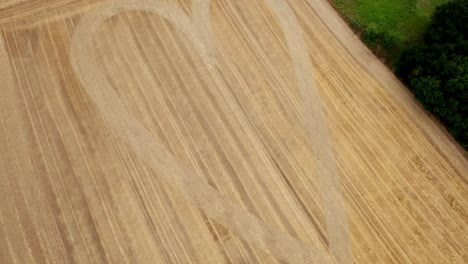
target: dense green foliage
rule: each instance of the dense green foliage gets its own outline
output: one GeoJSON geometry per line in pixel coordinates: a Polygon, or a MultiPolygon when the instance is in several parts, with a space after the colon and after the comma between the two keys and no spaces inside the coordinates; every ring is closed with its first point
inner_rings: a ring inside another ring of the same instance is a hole
{"type": "Polygon", "coordinates": [[[402,53],[395,66],[397,73],[413,92],[418,100],[431,112],[443,122],[449,131],[468,150],[468,0],[454,0],[439,7],[435,12],[431,22],[424,36],[423,43],[407,50],[402,53]]]}
{"type": "Polygon", "coordinates": [[[422,40],[423,33],[430,21],[430,17],[436,7],[447,2],[449,0],[333,0],[334,5],[348,21],[353,28],[359,33],[362,39],[373,51],[377,55],[384,60],[391,66],[404,48],[415,45],[422,40]]]}
{"type": "Polygon", "coordinates": [[[468,0],[330,0],[373,52],[394,69],[399,76],[410,88],[418,100],[431,112],[442,121],[453,136],[461,143],[464,148],[468,149],[468,43],[467,39],[468,29],[468,0]]]}

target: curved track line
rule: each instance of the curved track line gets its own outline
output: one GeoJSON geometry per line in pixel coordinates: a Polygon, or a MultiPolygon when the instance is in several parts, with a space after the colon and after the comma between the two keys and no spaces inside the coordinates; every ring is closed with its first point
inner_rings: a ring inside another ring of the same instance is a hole
{"type": "Polygon", "coordinates": [[[271,9],[280,18],[278,21],[284,33],[292,60],[294,65],[299,87],[303,98],[304,116],[304,120],[312,147],[317,168],[320,191],[324,210],[328,240],[331,253],[339,260],[339,263],[353,263],[350,235],[349,237],[348,216],[345,207],[344,201],[341,194],[341,184],[333,148],[331,144],[327,122],[315,79],[312,72],[313,68],[310,62],[307,51],[301,28],[293,12],[287,3],[283,0],[266,0],[271,9]]]}
{"type": "Polygon", "coordinates": [[[193,0],[192,5],[192,9],[193,23],[197,29],[200,33],[209,56],[210,63],[215,63],[215,55],[214,53],[216,49],[214,40],[214,36],[211,29],[210,10],[210,6],[211,0],[193,0]]]}
{"type": "MultiPolygon", "coordinates": [[[[332,147],[327,124],[326,119],[315,80],[312,70],[313,68],[308,58],[308,52],[302,34],[302,30],[292,10],[284,0],[266,0],[267,4],[276,16],[283,31],[284,32],[291,58],[294,64],[299,87],[303,98],[304,116],[304,120],[315,157],[321,196],[323,203],[326,225],[327,235],[331,252],[338,259],[340,263],[352,263],[352,253],[351,242],[349,234],[348,217],[343,198],[341,194],[341,184],[336,162],[332,147]]],[[[209,38],[214,36],[208,18],[208,23],[200,20],[194,20],[200,23],[197,28],[208,32],[203,35],[209,38]]],[[[209,4],[210,0],[197,0],[207,6],[202,7],[207,11],[198,10],[199,15],[204,13],[205,17],[209,17],[209,4]]]]}
{"type": "Polygon", "coordinates": [[[174,6],[153,1],[125,1],[121,0],[110,3],[111,5],[91,12],[81,20],[74,33],[71,45],[71,60],[72,66],[83,87],[94,101],[101,114],[117,134],[131,146],[139,158],[146,162],[158,175],[161,179],[179,192],[197,207],[204,211],[211,218],[228,228],[236,235],[244,239],[259,248],[275,256],[279,259],[291,263],[330,263],[330,258],[324,252],[317,250],[297,239],[272,227],[268,226],[249,212],[225,197],[201,179],[193,175],[180,165],[172,154],[137,120],[126,109],[125,105],[104,77],[99,71],[99,67],[92,58],[92,42],[94,34],[100,25],[108,18],[121,12],[131,10],[139,10],[152,12],[158,14],[172,22],[189,37],[199,50],[206,63],[207,50],[200,38],[200,34],[185,14],[174,6]]]}

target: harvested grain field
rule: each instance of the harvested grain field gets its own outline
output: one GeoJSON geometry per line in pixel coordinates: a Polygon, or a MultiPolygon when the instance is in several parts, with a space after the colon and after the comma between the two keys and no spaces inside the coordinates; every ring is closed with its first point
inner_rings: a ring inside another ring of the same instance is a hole
{"type": "Polygon", "coordinates": [[[350,30],[326,0],[107,0],[11,1],[0,3],[0,263],[468,263],[468,156],[438,123],[426,113],[388,69],[378,61],[350,30]]]}

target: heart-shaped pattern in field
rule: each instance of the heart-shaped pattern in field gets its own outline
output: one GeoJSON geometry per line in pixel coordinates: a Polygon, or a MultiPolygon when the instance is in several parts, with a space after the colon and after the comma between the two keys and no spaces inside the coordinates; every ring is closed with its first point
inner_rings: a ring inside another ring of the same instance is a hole
{"type": "MultiPolygon", "coordinates": [[[[127,110],[125,105],[99,69],[91,51],[93,37],[100,25],[107,19],[121,12],[130,10],[147,11],[157,14],[171,22],[189,38],[198,50],[209,72],[225,97],[232,97],[229,91],[223,88],[222,81],[216,70],[215,46],[209,18],[209,0],[194,0],[192,8],[193,20],[175,5],[157,1],[141,0],[117,0],[95,9],[82,18],[73,36],[71,50],[71,60],[74,70],[82,85],[92,98],[103,116],[114,132],[126,142],[140,159],[146,162],[161,178],[164,182],[172,187],[207,215],[253,245],[275,256],[279,259],[291,263],[331,262],[331,257],[338,259],[340,263],[348,263],[352,261],[351,248],[347,225],[347,217],[342,204],[336,165],[318,92],[311,71],[311,67],[300,27],[291,9],[283,0],[267,0],[266,2],[277,17],[285,35],[304,104],[305,122],[316,160],[319,183],[327,228],[327,234],[331,256],[326,252],[315,249],[299,240],[266,224],[249,212],[222,195],[214,188],[192,174],[180,164],[168,149],[161,143],[127,110]]],[[[240,107],[234,104],[232,108],[240,107]]]]}

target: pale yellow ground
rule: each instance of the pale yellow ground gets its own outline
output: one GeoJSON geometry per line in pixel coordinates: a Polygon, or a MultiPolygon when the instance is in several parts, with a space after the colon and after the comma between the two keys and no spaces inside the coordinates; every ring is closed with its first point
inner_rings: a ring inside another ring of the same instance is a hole
{"type": "MultiPolygon", "coordinates": [[[[312,65],[303,71],[315,77],[321,100],[314,98],[313,104],[323,104],[330,140],[337,161],[339,188],[345,204],[338,204],[348,216],[335,222],[324,216],[330,203],[324,200],[328,190],[320,184],[311,136],[315,122],[319,131],[320,118],[307,115],[297,73],[286,32],[268,2],[283,2],[278,0],[211,0],[208,19],[212,32],[199,29],[201,34],[212,34],[210,65],[187,34],[158,14],[142,11],[122,12],[102,22],[94,36],[92,50],[99,70],[133,115],[163,147],[159,155],[174,157],[178,164],[161,172],[184,173],[185,178],[198,184],[180,186],[171,182],[170,173],[163,175],[128,142],[103,113],[75,71],[70,52],[73,35],[82,18],[112,1],[70,0],[50,1],[41,0],[17,1],[6,0],[0,3],[0,130],[0,263],[268,263],[295,262],[297,250],[314,250],[338,263],[329,234],[331,224],[348,226],[349,234],[339,233],[336,240],[342,242],[336,252],[347,257],[343,247],[349,242],[352,252],[342,263],[468,263],[468,156],[441,126],[421,108],[405,88],[358,40],[325,0],[286,0],[300,26],[308,53],[299,54],[312,65]],[[206,187],[227,201],[225,207],[209,209],[203,197],[214,197],[197,191],[206,187]]],[[[190,0],[173,0],[174,4],[190,18],[194,17],[190,0]]]]}

